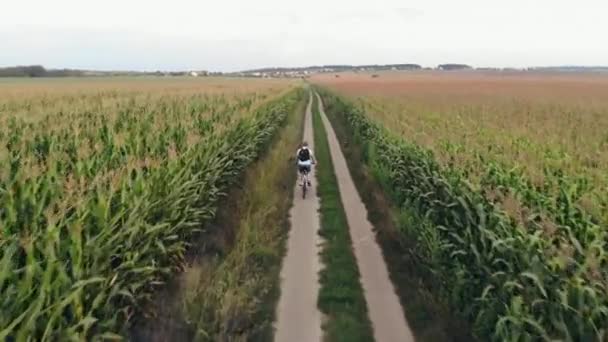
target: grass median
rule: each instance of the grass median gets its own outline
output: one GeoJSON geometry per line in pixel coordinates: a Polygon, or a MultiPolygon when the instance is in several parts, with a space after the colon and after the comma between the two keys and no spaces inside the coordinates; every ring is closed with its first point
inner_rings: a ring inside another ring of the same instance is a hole
{"type": "Polygon", "coordinates": [[[354,255],[348,226],[331,157],[325,129],[318,108],[318,103],[315,96],[313,106],[313,121],[316,159],[320,165],[317,169],[317,192],[320,198],[320,214],[321,224],[320,233],[325,241],[321,254],[321,258],[324,268],[320,274],[320,281],[319,308],[328,317],[323,325],[326,341],[373,341],[373,336],[371,324],[369,320],[363,291],[360,281],[360,276],[356,260],[354,255]]]}

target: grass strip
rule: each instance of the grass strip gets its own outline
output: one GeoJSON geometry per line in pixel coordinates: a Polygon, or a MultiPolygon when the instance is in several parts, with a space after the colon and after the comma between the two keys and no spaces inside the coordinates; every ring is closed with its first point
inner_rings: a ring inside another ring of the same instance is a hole
{"type": "Polygon", "coordinates": [[[313,122],[316,157],[320,166],[317,170],[317,191],[320,198],[320,217],[321,221],[320,234],[325,241],[321,254],[321,259],[325,267],[320,273],[320,290],[318,304],[321,311],[328,316],[323,325],[326,341],[346,341],[350,342],[363,341],[373,341],[372,327],[368,317],[366,304],[362,287],[359,280],[360,276],[356,260],[354,255],[346,217],[344,210],[332,161],[325,129],[319,113],[316,96],[313,103],[313,122]]]}
{"type": "Polygon", "coordinates": [[[288,230],[288,215],[291,202],[293,189],[292,185],[295,181],[295,174],[289,158],[301,140],[303,117],[305,103],[303,99],[296,113],[290,113],[286,125],[267,154],[247,173],[237,207],[225,212],[226,216],[238,217],[236,237],[233,247],[220,264],[213,268],[213,274],[196,278],[190,289],[189,299],[186,305],[187,316],[197,327],[197,340],[232,340],[271,341],[273,333],[274,310],[279,294],[279,277],[285,242],[288,230]]]}

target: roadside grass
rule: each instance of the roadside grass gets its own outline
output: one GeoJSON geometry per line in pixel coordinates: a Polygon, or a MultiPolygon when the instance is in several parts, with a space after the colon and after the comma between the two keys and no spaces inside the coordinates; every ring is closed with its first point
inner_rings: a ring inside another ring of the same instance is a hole
{"type": "Polygon", "coordinates": [[[231,190],[223,201],[213,223],[205,229],[210,234],[204,234],[191,253],[191,262],[184,266],[184,270],[157,305],[164,312],[148,324],[150,331],[138,339],[144,341],[189,340],[194,341],[271,341],[274,333],[272,324],[275,318],[275,307],[279,297],[279,275],[289,225],[288,218],[296,175],[290,158],[301,140],[305,107],[308,96],[301,96],[297,110],[289,114],[284,125],[260,157],[245,173],[240,183],[231,190]]]}
{"type": "Polygon", "coordinates": [[[317,192],[320,198],[320,218],[321,222],[320,233],[324,240],[321,257],[324,267],[320,274],[320,290],[318,304],[321,311],[327,316],[323,326],[326,341],[337,342],[373,341],[372,327],[368,317],[367,309],[362,287],[359,280],[360,275],[353,251],[346,218],[331,158],[325,129],[319,113],[317,97],[313,95],[313,121],[316,159],[320,165],[317,169],[317,192]]]}
{"type": "Polygon", "coordinates": [[[415,245],[408,232],[428,223],[414,211],[402,210],[393,207],[379,185],[375,182],[373,174],[363,162],[362,149],[354,140],[348,124],[343,117],[326,110],[326,114],[335,131],[346,159],[350,174],[357,185],[357,189],[368,212],[368,218],[375,228],[377,240],[382,249],[392,281],[395,286],[407,319],[418,341],[472,341],[469,324],[453,315],[446,304],[437,296],[439,285],[435,283],[435,278],[425,266],[426,262],[417,255],[415,245]]]}
{"type": "Polygon", "coordinates": [[[232,246],[225,256],[214,262],[214,267],[207,267],[212,273],[203,272],[187,285],[184,307],[187,319],[197,328],[196,340],[227,340],[268,341],[272,340],[275,308],[279,295],[279,278],[281,261],[285,251],[285,241],[288,230],[288,215],[292,202],[293,185],[296,176],[290,158],[301,139],[304,114],[307,96],[303,96],[296,112],[289,115],[286,125],[272,145],[269,152],[250,169],[244,180],[242,189],[237,190],[236,201],[237,205],[224,211],[222,215],[226,222],[235,221],[236,227],[228,230],[236,233],[232,246]]]}

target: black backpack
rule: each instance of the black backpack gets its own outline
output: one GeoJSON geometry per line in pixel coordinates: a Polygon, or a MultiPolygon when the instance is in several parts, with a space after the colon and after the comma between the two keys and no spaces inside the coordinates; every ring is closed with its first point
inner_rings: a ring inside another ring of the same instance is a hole
{"type": "Polygon", "coordinates": [[[298,158],[301,161],[305,161],[310,160],[310,153],[309,149],[302,149],[299,151],[298,158]]]}

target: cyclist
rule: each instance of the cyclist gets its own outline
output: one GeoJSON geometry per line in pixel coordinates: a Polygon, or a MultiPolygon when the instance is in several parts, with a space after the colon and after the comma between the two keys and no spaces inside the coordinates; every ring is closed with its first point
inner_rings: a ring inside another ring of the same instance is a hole
{"type": "MultiPolygon", "coordinates": [[[[310,150],[306,141],[304,141],[301,146],[298,150],[296,155],[297,157],[297,163],[299,172],[301,176],[301,185],[303,185],[303,181],[304,171],[310,173],[311,169],[311,165],[315,163],[315,160],[312,151],[310,150]]],[[[311,184],[310,180],[308,179],[307,185],[310,186],[311,184]]]]}

